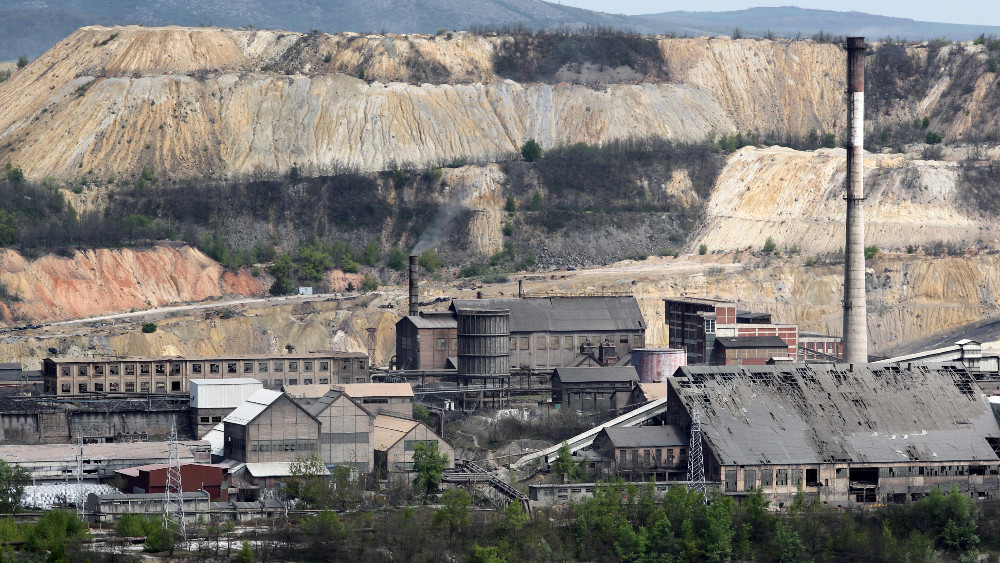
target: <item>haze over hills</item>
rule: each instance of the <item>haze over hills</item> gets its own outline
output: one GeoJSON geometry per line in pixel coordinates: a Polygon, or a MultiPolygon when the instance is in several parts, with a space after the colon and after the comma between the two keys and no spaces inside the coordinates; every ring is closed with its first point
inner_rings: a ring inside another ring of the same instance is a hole
{"type": "Polygon", "coordinates": [[[235,28],[247,26],[303,32],[315,29],[328,33],[346,32],[432,33],[441,28],[464,30],[476,26],[496,26],[523,25],[533,29],[549,29],[559,27],[606,26],[646,33],[674,34],[682,36],[729,35],[738,27],[745,36],[764,36],[767,31],[787,37],[809,37],[821,31],[837,35],[864,35],[872,39],[890,36],[920,41],[943,37],[953,40],[969,40],[981,34],[1000,34],[1000,27],[935,23],[855,12],[841,12],[790,7],[761,8],[724,12],[671,12],[634,16],[598,12],[537,0],[377,0],[371,3],[357,0],[275,0],[267,3],[261,0],[154,0],[140,3],[122,0],[48,0],[44,2],[17,1],[0,9],[0,61],[16,59],[19,55],[37,56],[80,27],[88,25],[211,25],[235,28]]]}

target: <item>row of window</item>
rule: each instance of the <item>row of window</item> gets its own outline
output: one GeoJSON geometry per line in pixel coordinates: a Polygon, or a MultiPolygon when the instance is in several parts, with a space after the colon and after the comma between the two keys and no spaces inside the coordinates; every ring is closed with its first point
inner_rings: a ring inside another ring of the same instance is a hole
{"type": "Polygon", "coordinates": [[[292,451],[316,451],[316,440],[302,439],[291,439],[289,440],[257,440],[251,441],[250,448],[250,452],[269,452],[292,451]]]}
{"type": "MultiPolygon", "coordinates": [[[[598,336],[579,336],[535,335],[535,349],[542,350],[556,350],[560,349],[575,350],[579,346],[589,343],[596,346],[602,342],[602,338],[598,336]]],[[[530,350],[530,337],[523,336],[519,337],[510,337],[510,350],[530,350]]],[[[643,335],[632,335],[632,348],[639,348],[643,346],[643,335]]],[[[625,334],[617,337],[618,345],[629,346],[629,335],[625,334]]],[[[612,342],[616,339],[609,337],[612,342]]]]}
{"type": "MultiPolygon", "coordinates": [[[[300,372],[314,372],[314,364],[313,360],[291,360],[283,361],[236,362],[207,362],[207,373],[214,374],[222,373],[224,368],[226,374],[236,374],[241,372],[245,374],[274,372],[281,373],[286,371],[291,373],[300,372]]],[[[151,371],[157,375],[166,375],[168,363],[158,363],[154,364],[139,364],[139,375],[150,375],[151,371]]],[[[105,375],[105,365],[94,365],[92,373],[89,365],[80,365],[76,367],[77,376],[86,376],[91,373],[95,377],[105,375]]],[[[206,373],[204,363],[191,363],[190,367],[191,373],[195,375],[206,373]]],[[[170,375],[181,376],[181,363],[169,363],[170,375]]],[[[330,371],[330,361],[318,361],[317,372],[324,373],[330,371]]],[[[116,364],[107,365],[107,374],[113,376],[120,375],[120,366],[116,364]]],[[[136,376],[136,364],[124,364],[124,375],[136,376]]],[[[341,360],[341,371],[351,371],[352,359],[341,360]]],[[[60,374],[65,377],[71,377],[71,366],[61,366],[60,374]]],[[[357,359],[356,364],[358,370],[366,370],[366,359],[357,359]]]]}
{"type": "MultiPolygon", "coordinates": [[[[662,448],[642,449],[619,449],[619,466],[640,466],[640,451],[642,452],[641,463],[642,466],[675,466],[674,448],[666,448],[666,457],[664,461],[662,448]],[[631,457],[631,463],[629,463],[629,457],[631,457]]],[[[678,465],[682,465],[686,463],[686,448],[677,448],[678,465]]]]}
{"type": "MultiPolygon", "coordinates": [[[[94,382],[91,390],[91,384],[84,382],[77,384],[77,391],[81,393],[86,393],[90,391],[99,392],[122,392],[122,385],[118,382],[109,382],[106,387],[104,382],[94,382]]],[[[147,381],[139,382],[139,392],[151,393],[151,384],[147,381]]],[[[136,392],[136,382],[124,382],[124,392],[128,393],[132,393],[136,392]]],[[[181,392],[181,381],[170,381],[170,392],[181,392]]],[[[155,392],[166,392],[167,387],[165,382],[156,382],[155,387],[155,392]]],[[[61,383],[61,393],[72,393],[72,383],[61,383]]]]}
{"type": "Polygon", "coordinates": [[[367,432],[348,432],[346,433],[322,433],[321,436],[322,443],[327,444],[367,444],[370,440],[370,434],[367,432]]]}
{"type": "Polygon", "coordinates": [[[433,443],[436,443],[436,440],[404,440],[404,451],[414,451],[416,444],[421,443],[429,446],[433,443]]]}
{"type": "Polygon", "coordinates": [[[213,417],[205,416],[200,416],[200,423],[202,424],[213,423],[217,423],[222,422],[222,416],[211,416],[213,417]]]}

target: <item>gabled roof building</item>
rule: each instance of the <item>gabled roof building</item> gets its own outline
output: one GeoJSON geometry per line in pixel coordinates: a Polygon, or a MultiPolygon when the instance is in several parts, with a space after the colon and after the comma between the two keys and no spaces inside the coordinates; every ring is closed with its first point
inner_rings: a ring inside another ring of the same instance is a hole
{"type": "Polygon", "coordinates": [[[310,454],[318,450],[319,421],[301,406],[282,392],[264,389],[256,392],[241,405],[223,419],[224,429],[224,458],[248,463],[261,462],[292,462],[297,457],[310,454]]]}
{"type": "Polygon", "coordinates": [[[997,418],[971,374],[960,364],[799,364],[778,366],[730,367],[684,366],[670,379],[666,422],[689,431],[694,411],[699,412],[707,480],[721,482],[723,494],[741,496],[758,487],[779,506],[790,501],[799,490],[824,502],[845,507],[875,503],[906,502],[927,494],[935,487],[958,486],[961,492],[980,498],[996,498],[1000,492],[1000,428],[997,418]]]}

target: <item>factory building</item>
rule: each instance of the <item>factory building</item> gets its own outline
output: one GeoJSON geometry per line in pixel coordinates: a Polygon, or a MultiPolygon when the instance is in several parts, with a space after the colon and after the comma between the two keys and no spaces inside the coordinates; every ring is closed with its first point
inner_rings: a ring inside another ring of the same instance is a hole
{"type": "Polygon", "coordinates": [[[203,436],[207,433],[226,416],[242,404],[252,395],[263,388],[262,383],[256,379],[248,378],[236,378],[232,379],[190,379],[191,396],[190,407],[191,425],[195,430],[195,436],[203,436]]]}
{"type": "Polygon", "coordinates": [[[309,413],[320,422],[319,445],[320,458],[328,468],[339,466],[347,466],[359,473],[370,473],[373,468],[373,451],[374,415],[341,390],[331,390],[308,407],[309,413]]]}
{"type": "Polygon", "coordinates": [[[112,393],[169,394],[189,394],[189,379],[253,378],[260,381],[265,388],[279,389],[286,383],[292,385],[307,384],[363,383],[369,380],[367,355],[359,353],[327,351],[280,355],[221,355],[211,356],[123,357],[118,356],[65,358],[47,358],[43,360],[44,394],[64,396],[112,393]]]}
{"type": "Polygon", "coordinates": [[[334,387],[353,399],[368,411],[374,414],[383,414],[411,418],[413,414],[413,405],[414,395],[412,386],[408,383],[367,383],[363,384],[348,384],[334,387]]]}
{"type": "MultiPolygon", "coordinates": [[[[228,501],[229,477],[229,466],[222,464],[206,464],[186,463],[180,465],[182,492],[192,492],[203,491],[208,492],[212,500],[228,501]]],[[[168,464],[151,464],[115,470],[115,475],[122,478],[126,482],[121,490],[127,494],[164,494],[166,490],[168,464]]]]}
{"type": "MultiPolygon", "coordinates": [[[[95,481],[112,478],[116,470],[150,464],[169,463],[169,442],[137,442],[131,443],[83,444],[82,478],[87,481],[95,481]]],[[[0,458],[8,463],[20,465],[30,473],[33,483],[63,482],[76,477],[79,446],[75,444],[49,444],[45,445],[0,445],[0,458]]],[[[178,449],[181,463],[209,462],[209,443],[202,441],[184,441],[178,449]]]]}
{"type": "Polygon", "coordinates": [[[396,368],[406,370],[439,370],[449,368],[449,358],[456,358],[458,350],[457,321],[452,312],[421,312],[420,314],[405,317],[396,323],[396,368]]]}
{"type": "Polygon", "coordinates": [[[776,337],[785,342],[786,351],[777,357],[793,359],[830,361],[831,357],[838,357],[842,349],[840,338],[811,333],[806,341],[815,349],[825,355],[813,354],[800,355],[800,345],[806,345],[801,340],[797,324],[774,323],[770,314],[738,310],[735,302],[714,299],[679,297],[664,299],[665,315],[671,347],[687,349],[687,364],[706,364],[716,362],[716,338],[745,338],[776,337]]]}
{"type": "Polygon", "coordinates": [[[997,498],[1000,493],[1000,423],[971,373],[962,364],[822,364],[738,367],[685,366],[670,379],[665,423],[679,426],[688,435],[694,411],[699,413],[706,480],[721,482],[723,495],[742,496],[758,488],[778,507],[788,504],[800,489],[810,498],[843,508],[912,501],[928,494],[934,487],[955,487],[974,498],[997,498]]]}
{"type": "Polygon", "coordinates": [[[787,355],[788,347],[784,340],[776,336],[738,337],[720,337],[716,336],[712,360],[712,365],[765,365],[780,360],[793,361],[787,355]]]}
{"type": "Polygon", "coordinates": [[[639,382],[638,374],[633,366],[609,367],[557,367],[552,377],[552,403],[560,404],[562,408],[588,412],[606,412],[620,410],[628,405],[639,382]]]}
{"type": "Polygon", "coordinates": [[[616,359],[626,356],[634,348],[645,346],[645,322],[636,300],[633,296],[587,297],[558,297],[507,299],[456,300],[452,302],[451,310],[470,309],[509,310],[509,364],[511,369],[547,369],[572,365],[578,358],[582,346],[597,346],[603,343],[609,345],[603,355],[610,359],[612,351],[616,359]]]}
{"type": "Polygon", "coordinates": [[[265,389],[258,391],[239,407],[223,419],[224,431],[224,443],[223,454],[226,459],[247,463],[262,462],[292,462],[298,457],[318,452],[319,421],[301,406],[282,392],[265,389]]]}
{"type": "Polygon", "coordinates": [[[680,427],[672,426],[638,426],[634,427],[606,427],[594,438],[593,450],[606,460],[613,473],[632,481],[647,481],[652,478],[657,481],[685,480],[687,471],[687,451],[689,439],[680,427]]]}
{"type": "Polygon", "coordinates": [[[373,425],[374,469],[379,478],[388,478],[394,475],[405,476],[408,480],[414,476],[413,472],[414,446],[418,443],[437,442],[438,450],[448,456],[448,468],[454,468],[455,453],[452,447],[422,422],[384,415],[374,417],[373,425]]]}

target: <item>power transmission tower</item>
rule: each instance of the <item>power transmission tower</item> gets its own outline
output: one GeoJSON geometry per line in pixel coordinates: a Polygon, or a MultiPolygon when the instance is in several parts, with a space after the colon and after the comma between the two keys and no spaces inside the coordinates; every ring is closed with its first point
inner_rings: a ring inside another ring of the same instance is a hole
{"type": "Polygon", "coordinates": [[[688,470],[687,475],[688,487],[701,493],[707,503],[708,497],[707,486],[705,480],[702,446],[700,414],[699,410],[694,408],[692,419],[691,432],[688,456],[688,470]]]}
{"type": "Polygon", "coordinates": [[[77,456],[76,479],[76,495],[77,515],[82,521],[84,518],[84,507],[85,499],[82,481],[83,469],[83,461],[84,457],[82,433],[78,427],[78,447],[77,456]]]}
{"type": "Polygon", "coordinates": [[[186,543],[186,533],[184,515],[183,492],[181,480],[181,470],[179,457],[176,419],[172,420],[169,447],[167,477],[165,492],[163,521],[164,529],[170,538],[179,538],[182,543],[186,543]]]}

